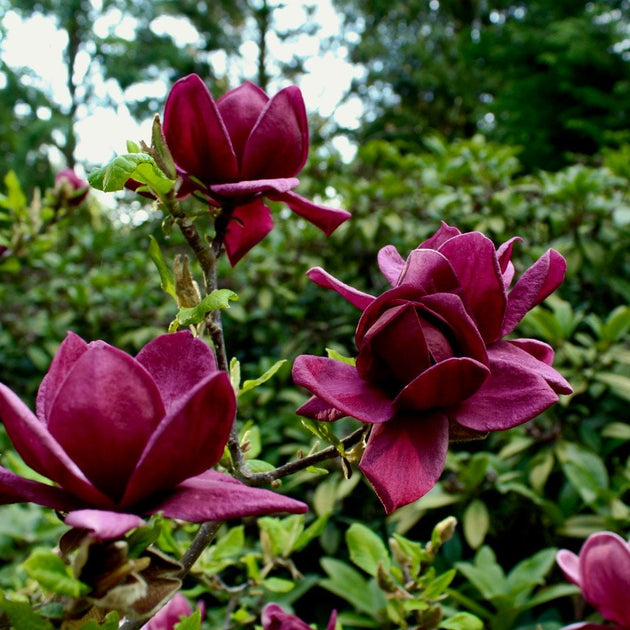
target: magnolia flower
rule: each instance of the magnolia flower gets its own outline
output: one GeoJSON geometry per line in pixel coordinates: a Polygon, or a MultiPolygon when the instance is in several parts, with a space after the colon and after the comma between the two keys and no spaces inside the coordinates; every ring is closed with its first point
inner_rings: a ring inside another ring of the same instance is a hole
{"type": "Polygon", "coordinates": [[[77,206],[81,204],[87,196],[89,191],[89,184],[78,176],[73,169],[68,168],[60,170],[55,178],[55,189],[63,191],[68,206],[77,206]]]}
{"type": "Polygon", "coordinates": [[[562,549],[557,554],[556,559],[567,579],[581,589],[585,600],[591,605],[607,620],[615,623],[615,626],[610,626],[586,622],[569,625],[565,630],[613,630],[630,630],[630,607],[627,602],[630,591],[630,544],[613,532],[599,532],[589,536],[581,548],[579,556],[568,550],[562,549]]]}
{"type": "MultiPolygon", "coordinates": [[[[312,630],[312,628],[296,616],[286,612],[276,603],[271,603],[266,605],[262,612],[261,620],[263,626],[263,630],[312,630]]],[[[332,611],[326,630],[334,630],[336,623],[337,611],[332,611]]]]}
{"type": "Polygon", "coordinates": [[[195,522],[282,512],[306,512],[307,505],[267,490],[249,488],[228,475],[210,470],[221,458],[235,417],[236,401],[228,376],[217,369],[213,351],[201,340],[195,338],[187,331],[159,336],[144,347],[135,358],[99,340],[88,344],[75,334],[68,333],[39,388],[35,414],[7,387],[0,383],[0,417],[14,446],[28,466],[59,485],[54,486],[27,479],[0,467],[0,503],[32,502],[66,513],[65,522],[68,526],[90,530],[97,539],[115,538],[144,523],[140,516],[161,512],[164,516],[195,522]]]}
{"type": "MultiPolygon", "coordinates": [[[[148,623],[143,626],[141,630],[172,630],[182,617],[189,617],[194,612],[188,600],[181,593],[177,593],[173,598],[154,615],[148,623]]],[[[200,608],[203,616],[204,607],[201,603],[200,608]]]]}
{"type": "Polygon", "coordinates": [[[490,240],[479,232],[461,234],[457,228],[444,225],[404,260],[392,245],[381,249],[378,258],[380,269],[392,287],[377,298],[347,286],[317,267],[309,271],[310,278],[322,286],[333,289],[363,311],[355,335],[358,352],[356,366],[334,359],[304,355],[297,358],[293,370],[294,381],[315,395],[297,412],[307,417],[329,421],[348,415],[373,426],[360,466],[388,513],[423,496],[434,486],[443,471],[449,440],[482,437],[490,431],[508,429],[533,418],[557,401],[559,393],[572,392],[568,382],[551,367],[554,353],[548,345],[532,339],[501,339],[513,331],[526,312],[546,298],[563,280],[566,262],[555,250],[549,250],[509,289],[515,272],[510,259],[514,238],[496,250],[490,240]]]}
{"type": "Polygon", "coordinates": [[[317,205],[292,192],[299,182],[296,177],[306,162],[309,146],[308,123],[302,96],[298,86],[287,87],[271,98],[260,88],[249,82],[224,94],[216,102],[199,76],[192,74],[176,82],[169,93],[165,107],[163,131],[178,171],[184,182],[182,191],[186,193],[196,190],[202,193],[212,205],[231,208],[232,213],[227,225],[224,243],[229,260],[233,266],[274,227],[270,212],[262,197],[284,202],[295,212],[329,235],[351,215],[346,211],[317,205]]]}

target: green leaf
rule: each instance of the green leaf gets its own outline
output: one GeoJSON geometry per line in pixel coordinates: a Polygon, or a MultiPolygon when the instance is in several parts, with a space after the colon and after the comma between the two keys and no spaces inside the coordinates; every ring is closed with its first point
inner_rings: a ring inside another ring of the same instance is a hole
{"type": "Polygon", "coordinates": [[[488,532],[490,523],[490,518],[488,510],[485,504],[479,499],[474,499],[466,508],[463,518],[463,530],[465,538],[471,548],[476,549],[480,547],[484,540],[488,532]]]}
{"type": "Polygon", "coordinates": [[[609,341],[616,341],[621,339],[630,328],[630,306],[622,305],[615,309],[610,313],[602,330],[602,338],[603,338],[609,341]]]}
{"type": "Polygon", "coordinates": [[[201,323],[204,319],[206,314],[214,310],[229,308],[229,302],[238,299],[237,294],[230,290],[226,289],[217,289],[208,295],[197,305],[193,307],[187,307],[179,309],[176,319],[180,326],[185,327],[201,323]]]}
{"type": "Polygon", "coordinates": [[[330,515],[326,514],[319,517],[302,532],[301,532],[293,546],[293,551],[299,551],[305,547],[314,539],[320,536],[324,531],[330,515]]]}
{"type": "Polygon", "coordinates": [[[81,625],[80,630],[118,630],[120,622],[118,614],[115,610],[106,615],[104,621],[100,623],[96,620],[92,619],[81,625]]]}
{"type": "Polygon", "coordinates": [[[146,185],[158,195],[167,194],[173,187],[174,181],[168,178],[160,169],[152,157],[145,153],[127,153],[116,157],[108,164],[102,167],[94,169],[88,176],[89,184],[99,190],[106,192],[112,192],[124,189],[126,183],[130,178],[146,185]]]}
{"type": "Polygon", "coordinates": [[[245,544],[244,525],[239,525],[230,529],[225,535],[221,536],[212,549],[212,557],[220,559],[229,558],[238,556],[242,551],[245,544]]]}
{"type": "Polygon", "coordinates": [[[48,621],[35,613],[29,604],[22,602],[15,602],[5,598],[0,592],[0,609],[4,611],[9,620],[13,630],[54,630],[53,625],[48,621]]]}
{"type": "Polygon", "coordinates": [[[346,357],[342,355],[338,352],[330,348],[325,348],[329,359],[330,358],[352,366],[356,366],[356,359],[351,357],[346,357]]]}
{"type": "Polygon", "coordinates": [[[230,361],[229,367],[229,371],[230,381],[235,391],[238,392],[240,385],[241,376],[240,363],[234,356],[230,361]]]}
{"type": "Polygon", "coordinates": [[[625,423],[621,422],[613,422],[608,424],[603,428],[602,432],[602,436],[610,438],[623,440],[626,441],[630,440],[630,424],[625,423]]]}
{"type": "Polygon", "coordinates": [[[279,360],[267,370],[265,371],[263,375],[256,379],[244,381],[238,395],[240,395],[253,389],[266,382],[273,377],[283,364],[286,363],[286,360],[279,360]]]}
{"type": "Polygon", "coordinates": [[[163,257],[161,250],[157,241],[151,234],[148,239],[150,239],[148,251],[149,255],[156,266],[160,277],[161,284],[161,288],[177,302],[177,298],[174,280],[172,272],[168,267],[163,257]]]}
{"type": "Polygon", "coordinates": [[[595,379],[609,386],[616,395],[625,400],[630,401],[630,377],[615,373],[598,373],[594,375],[595,379]]]}
{"type": "Polygon", "coordinates": [[[426,587],[423,594],[424,598],[428,600],[437,600],[444,594],[449,585],[450,585],[456,574],[456,569],[452,569],[440,575],[429,583],[426,587]]]}
{"type": "Polygon", "coordinates": [[[605,465],[601,458],[595,453],[574,443],[562,442],[557,447],[557,454],[562,466],[564,473],[585,502],[590,505],[600,499],[605,498],[609,485],[608,473],[605,465]]]}
{"type": "Polygon", "coordinates": [[[478,617],[466,612],[462,612],[442,621],[438,627],[438,628],[446,630],[483,630],[483,622],[478,617]]]}
{"type": "Polygon", "coordinates": [[[175,624],[173,630],[200,630],[201,626],[201,610],[196,610],[193,614],[181,620],[175,624]]]}
{"type": "Polygon", "coordinates": [[[545,578],[555,563],[557,548],[548,548],[540,551],[530,557],[523,560],[514,567],[507,577],[507,582],[511,591],[519,591],[523,589],[527,589],[531,592],[534,586],[540,585],[544,584],[545,578]]]}
{"type": "Polygon", "coordinates": [[[46,549],[36,548],[24,562],[22,566],[28,575],[43,587],[51,592],[72,597],[77,597],[86,594],[91,589],[86,585],[72,577],[70,567],[68,567],[58,555],[46,549]]]}
{"type": "Polygon", "coordinates": [[[391,564],[389,554],[385,544],[381,538],[369,528],[359,523],[353,523],[346,532],[346,542],[352,562],[372,576],[376,576],[379,563],[388,570],[391,564]]]}
{"type": "Polygon", "coordinates": [[[316,421],[306,418],[300,418],[301,422],[308,430],[328,444],[335,446],[342,456],[345,454],[345,449],[341,441],[334,433],[327,422],[316,421]]]}
{"type": "Polygon", "coordinates": [[[488,546],[483,546],[476,553],[473,564],[460,562],[456,563],[456,567],[477,589],[482,594],[484,598],[490,600],[504,594],[507,590],[507,583],[505,575],[501,567],[497,564],[495,554],[488,546]]]}
{"type": "Polygon", "coordinates": [[[275,593],[287,593],[291,591],[295,588],[295,584],[293,581],[286,579],[274,577],[270,577],[265,579],[261,582],[261,585],[268,590],[275,593]]]}

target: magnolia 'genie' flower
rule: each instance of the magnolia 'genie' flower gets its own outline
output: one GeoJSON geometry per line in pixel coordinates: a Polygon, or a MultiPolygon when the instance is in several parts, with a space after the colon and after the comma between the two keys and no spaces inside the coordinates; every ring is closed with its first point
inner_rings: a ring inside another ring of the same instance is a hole
{"type": "MultiPolygon", "coordinates": [[[[148,623],[143,626],[141,630],[173,630],[182,617],[188,617],[194,612],[188,600],[181,593],[177,593],[173,598],[154,615],[148,623]]],[[[203,617],[205,606],[200,603],[201,612],[203,617]]]]}
{"type": "Polygon", "coordinates": [[[72,206],[79,206],[85,199],[89,192],[89,186],[88,182],[82,179],[76,174],[74,170],[70,168],[60,170],[55,178],[55,188],[63,191],[65,199],[67,205],[72,206]]]}
{"type": "MultiPolygon", "coordinates": [[[[296,616],[285,611],[277,604],[271,603],[266,605],[262,612],[261,619],[264,630],[312,630],[310,626],[296,616]]],[[[336,624],[337,612],[332,611],[326,630],[334,630],[336,624]]]]}
{"type": "Polygon", "coordinates": [[[217,369],[213,351],[202,341],[185,331],[160,336],[146,345],[135,358],[101,341],[89,343],[70,332],[56,354],[37,394],[36,415],[8,388],[0,383],[0,417],[14,446],[28,466],[59,485],[53,486],[26,479],[0,467],[0,503],[32,502],[67,513],[65,524],[93,531],[94,538],[113,539],[144,523],[140,516],[161,512],[167,517],[199,522],[281,512],[306,512],[306,505],[268,490],[247,487],[226,474],[210,470],[221,458],[234,420],[236,408],[235,395],[227,374],[217,369]]]}
{"type": "Polygon", "coordinates": [[[433,487],[443,471],[449,440],[482,437],[490,431],[508,429],[533,418],[557,401],[559,393],[572,392],[568,382],[551,367],[554,353],[548,345],[532,339],[501,339],[511,333],[525,314],[557,288],[564,278],[565,261],[555,250],[549,250],[509,289],[515,270],[510,260],[514,238],[496,250],[490,240],[479,232],[464,233],[443,223],[438,232],[403,259],[392,245],[381,249],[378,258],[380,269],[392,287],[377,298],[347,286],[317,267],[309,271],[310,278],[324,287],[332,288],[363,311],[355,335],[358,352],[356,366],[334,359],[304,355],[297,358],[293,370],[294,381],[315,395],[297,412],[309,418],[330,421],[347,415],[373,425],[360,466],[388,512],[421,497],[433,487]]]}
{"type": "Polygon", "coordinates": [[[298,86],[289,86],[271,98],[260,88],[249,81],[228,92],[215,101],[199,75],[191,74],[173,84],[165,105],[163,131],[178,171],[184,181],[182,192],[200,191],[212,205],[233,209],[227,226],[224,243],[229,260],[233,266],[274,227],[270,211],[263,201],[263,197],[284,202],[295,212],[329,235],[351,215],[346,211],[317,205],[291,191],[300,183],[296,177],[306,162],[309,146],[308,121],[302,96],[298,86]]]}
{"type": "Polygon", "coordinates": [[[585,600],[591,605],[607,620],[615,623],[615,626],[610,626],[586,622],[569,625],[565,629],[602,630],[630,630],[630,607],[628,603],[628,595],[630,591],[630,544],[613,532],[599,532],[589,536],[581,548],[579,556],[568,550],[562,549],[557,554],[556,559],[567,579],[581,589],[585,600]]]}

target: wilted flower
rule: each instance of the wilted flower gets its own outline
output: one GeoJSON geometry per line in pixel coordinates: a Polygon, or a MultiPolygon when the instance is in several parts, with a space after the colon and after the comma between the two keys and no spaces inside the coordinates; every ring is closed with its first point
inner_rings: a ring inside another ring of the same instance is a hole
{"type": "Polygon", "coordinates": [[[567,579],[581,589],[585,600],[599,612],[603,618],[616,624],[616,626],[608,626],[594,623],[584,622],[567,626],[565,630],[610,630],[614,628],[621,630],[630,630],[630,607],[628,603],[628,595],[630,591],[630,544],[614,532],[599,532],[589,536],[581,548],[579,556],[568,550],[562,549],[557,554],[556,559],[567,579]]]}
{"type": "Polygon", "coordinates": [[[184,181],[182,192],[200,191],[212,205],[230,208],[232,213],[227,226],[224,242],[229,261],[233,265],[272,229],[273,223],[269,209],[263,201],[263,197],[284,202],[296,213],[312,223],[329,235],[351,215],[347,211],[317,205],[292,192],[299,182],[296,177],[306,162],[309,144],[307,115],[301,93],[297,86],[287,87],[271,98],[260,88],[248,81],[215,100],[199,76],[192,74],[175,82],[169,94],[165,107],[163,132],[179,173],[184,181]]]}
{"type": "MultiPolygon", "coordinates": [[[[149,622],[142,627],[142,630],[173,630],[175,626],[179,622],[182,617],[188,617],[194,612],[188,600],[181,593],[177,593],[172,599],[155,614],[149,622]]],[[[203,615],[203,604],[201,607],[203,615]]]]}
{"type": "MultiPolygon", "coordinates": [[[[271,603],[266,605],[262,612],[261,620],[263,626],[263,630],[313,630],[310,626],[296,616],[285,611],[277,604],[271,603]]],[[[326,630],[334,630],[336,623],[337,611],[332,611],[326,630]]]]}
{"type": "Polygon", "coordinates": [[[59,486],[52,486],[23,478],[0,466],[0,504],[29,501],[67,513],[66,525],[91,530],[96,538],[115,538],[144,522],[139,516],[160,512],[169,517],[198,522],[280,512],[306,512],[305,504],[264,489],[249,488],[228,475],[210,470],[221,458],[234,420],[236,406],[235,395],[227,374],[217,370],[213,352],[201,339],[196,339],[187,331],[159,336],[144,347],[135,358],[99,340],[88,344],[75,334],[68,333],[38,391],[35,416],[8,387],[0,383],[0,417],[13,444],[27,465],[59,486]]]}
{"type": "Polygon", "coordinates": [[[89,184],[78,176],[73,169],[67,168],[60,170],[55,179],[55,189],[62,191],[65,202],[68,206],[78,206],[84,201],[88,194],[89,190],[89,184]]]}
{"type": "Polygon", "coordinates": [[[373,425],[360,466],[388,512],[421,497],[432,488],[443,471],[449,440],[482,437],[490,431],[508,429],[535,417],[558,400],[558,394],[572,392],[568,382],[551,367],[554,352],[547,344],[531,339],[500,340],[513,331],[526,312],[546,298],[562,282],[566,263],[559,253],[549,249],[508,291],[515,271],[510,260],[514,238],[496,250],[490,240],[479,232],[464,233],[444,223],[437,233],[414,250],[405,261],[392,245],[381,249],[378,258],[380,270],[393,287],[377,298],[341,283],[320,268],[309,270],[309,276],[318,284],[333,289],[363,311],[355,336],[358,352],[356,366],[338,360],[304,355],[297,358],[293,370],[294,381],[315,394],[297,413],[314,419],[331,421],[347,415],[373,425]]]}

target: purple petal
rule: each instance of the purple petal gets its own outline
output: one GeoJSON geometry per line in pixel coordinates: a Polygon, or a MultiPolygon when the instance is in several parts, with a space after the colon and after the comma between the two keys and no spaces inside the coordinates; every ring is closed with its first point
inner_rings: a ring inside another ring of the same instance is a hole
{"type": "Polygon", "coordinates": [[[279,92],[268,102],[251,132],[243,151],[240,174],[243,179],[259,179],[281,177],[293,177],[302,169],[308,156],[309,142],[308,124],[306,110],[300,89],[296,86],[289,86],[279,92]]]}
{"type": "Polygon", "coordinates": [[[65,524],[71,527],[88,530],[93,538],[100,540],[107,540],[119,538],[132,529],[146,525],[145,521],[137,515],[102,510],[86,509],[71,511],[64,520],[65,524]]]}
{"type": "Polygon", "coordinates": [[[283,194],[295,188],[299,183],[298,178],[277,178],[271,179],[245,180],[231,183],[213,184],[210,188],[211,193],[219,199],[229,198],[237,198],[237,200],[267,193],[283,194]]]}
{"type": "Polygon", "coordinates": [[[296,410],[296,414],[308,418],[320,421],[331,422],[335,421],[345,416],[345,414],[314,395],[306,403],[296,410]]]}
{"type": "Polygon", "coordinates": [[[0,505],[13,503],[32,502],[55,510],[64,511],[75,508],[78,503],[77,499],[60,488],[44,484],[21,477],[12,472],[0,467],[0,505]]]}
{"type": "Polygon", "coordinates": [[[149,439],[165,413],[159,390],[148,372],[140,364],[127,354],[102,342],[93,342],[77,361],[61,387],[50,411],[48,427],[51,434],[96,487],[116,501],[122,496],[128,479],[135,467],[149,439]]]}
{"type": "Polygon", "coordinates": [[[266,196],[270,199],[284,202],[290,207],[292,211],[311,223],[324,232],[329,237],[339,225],[351,217],[351,214],[347,210],[338,209],[316,204],[297,194],[292,192],[287,192],[282,194],[267,194],[266,196]]]}
{"type": "Polygon", "coordinates": [[[307,355],[301,355],[296,358],[292,371],[293,379],[296,384],[304,387],[316,396],[338,410],[363,422],[372,423],[378,423],[385,422],[393,416],[393,405],[386,392],[359,377],[356,367],[332,359],[307,355]]]}
{"type": "Polygon", "coordinates": [[[392,287],[398,285],[398,280],[405,266],[405,260],[398,252],[394,245],[387,245],[379,250],[377,258],[379,268],[382,274],[392,287]]]}
{"type": "Polygon", "coordinates": [[[307,273],[308,277],[314,282],[320,286],[325,288],[334,290],[355,307],[363,310],[376,299],[373,296],[358,290],[338,280],[320,267],[316,267],[310,269],[307,273]]]}
{"type": "Polygon", "coordinates": [[[38,390],[36,405],[37,417],[46,424],[49,411],[61,385],[79,357],[87,350],[88,345],[82,338],[68,330],[66,337],[59,347],[52,361],[49,369],[42,381],[38,390]]]}
{"type": "Polygon", "coordinates": [[[553,388],[565,381],[556,371],[508,342],[500,342],[488,348],[491,376],[477,392],[463,402],[449,415],[460,424],[478,431],[491,431],[508,429],[532,419],[557,402],[559,396],[553,388]]]}
{"type": "Polygon", "coordinates": [[[165,105],[163,129],[167,143],[176,164],[187,173],[194,176],[206,184],[217,182],[236,181],[239,177],[238,162],[227,131],[216,104],[204,82],[195,73],[176,81],[169,94],[165,105]]]}
{"type": "Polygon", "coordinates": [[[213,352],[203,340],[193,337],[189,330],[162,335],[151,341],[138,353],[136,359],[150,374],[158,388],[167,413],[176,401],[187,394],[198,383],[217,370],[215,357],[213,352]]]}
{"type": "Polygon", "coordinates": [[[410,411],[422,411],[437,408],[446,408],[461,402],[478,391],[490,373],[489,369],[482,363],[466,357],[448,359],[437,364],[426,370],[404,388],[397,397],[395,401],[398,408],[410,411]]]}
{"type": "Polygon", "coordinates": [[[13,392],[0,383],[0,416],[13,445],[26,464],[34,470],[59,484],[66,490],[90,504],[105,507],[113,507],[113,502],[90,483],[74,461],[68,455],[45,427],[13,392]]]}
{"type": "Polygon", "coordinates": [[[271,603],[262,608],[261,621],[263,630],[312,630],[310,626],[296,616],[287,612],[277,604],[271,603]]]}
{"type": "Polygon", "coordinates": [[[408,285],[421,289],[424,293],[447,292],[455,292],[459,290],[460,286],[458,278],[448,259],[441,253],[431,249],[417,249],[412,251],[407,259],[405,266],[397,282],[397,286],[408,285]]]}
{"type": "Polygon", "coordinates": [[[568,581],[580,587],[582,581],[580,572],[579,557],[574,553],[565,549],[560,549],[556,555],[556,561],[563,572],[568,581]]]}
{"type": "Polygon", "coordinates": [[[150,620],[148,623],[142,626],[141,630],[172,630],[179,622],[181,618],[190,616],[193,612],[192,607],[187,599],[180,593],[176,593],[150,620]]]}
{"type": "Polygon", "coordinates": [[[551,248],[542,256],[522,275],[508,295],[508,302],[501,334],[503,336],[512,332],[527,312],[541,302],[557,288],[563,281],[566,269],[566,262],[562,256],[551,248]]]}
{"type": "Polygon", "coordinates": [[[245,83],[219,97],[216,102],[217,108],[226,128],[236,155],[241,161],[247,140],[259,117],[269,101],[269,97],[261,88],[246,80],[245,83]]]}
{"type": "Polygon", "coordinates": [[[266,489],[248,487],[227,474],[211,470],[185,481],[157,507],[151,512],[161,512],[164,516],[194,522],[217,521],[284,512],[293,513],[305,513],[309,507],[301,502],[266,489]]]}
{"type": "Polygon", "coordinates": [[[439,229],[434,235],[420,244],[417,248],[428,249],[437,249],[448,240],[453,237],[462,234],[458,228],[450,226],[443,221],[442,221],[439,229]]]}
{"type": "Polygon", "coordinates": [[[373,426],[359,467],[368,479],[388,514],[400,507],[416,500],[423,496],[435,485],[443,471],[448,447],[448,419],[439,412],[421,415],[397,416],[387,423],[373,426]]]}
{"type": "Polygon", "coordinates": [[[501,336],[501,327],[505,312],[507,300],[502,276],[494,246],[492,241],[479,232],[470,232],[450,239],[438,249],[446,257],[454,270],[465,295],[464,300],[477,324],[483,338],[488,343],[494,341],[501,336]]]}
{"type": "Polygon", "coordinates": [[[224,241],[225,250],[231,265],[236,265],[239,260],[268,234],[274,226],[269,207],[264,204],[261,198],[257,198],[250,202],[236,207],[228,224],[224,241]]]}
{"type": "MultiPolygon", "coordinates": [[[[552,365],[554,358],[554,351],[551,346],[539,340],[528,338],[521,338],[517,339],[509,339],[508,342],[512,345],[517,347],[523,350],[538,360],[550,366],[552,365]]],[[[563,392],[567,394],[571,392],[563,392]]]]}
{"type": "MultiPolygon", "coordinates": [[[[512,266],[512,272],[514,267],[511,263],[512,252],[514,243],[522,241],[522,237],[513,237],[501,245],[497,249],[497,256],[502,274],[505,275],[509,267],[512,266]]],[[[509,286],[509,281],[506,286],[509,286]]]]}
{"type": "Polygon", "coordinates": [[[215,465],[222,456],[236,414],[236,400],[234,391],[226,372],[215,372],[201,381],[178,402],[153,434],[128,484],[126,493],[120,504],[127,508],[161,490],[172,488],[187,478],[197,475],[215,465]]]}
{"type": "Polygon", "coordinates": [[[611,532],[601,532],[591,535],[585,542],[580,552],[581,587],[586,600],[596,608],[605,619],[616,622],[624,628],[630,627],[630,610],[627,599],[630,588],[630,547],[626,541],[618,535],[611,532]]]}

